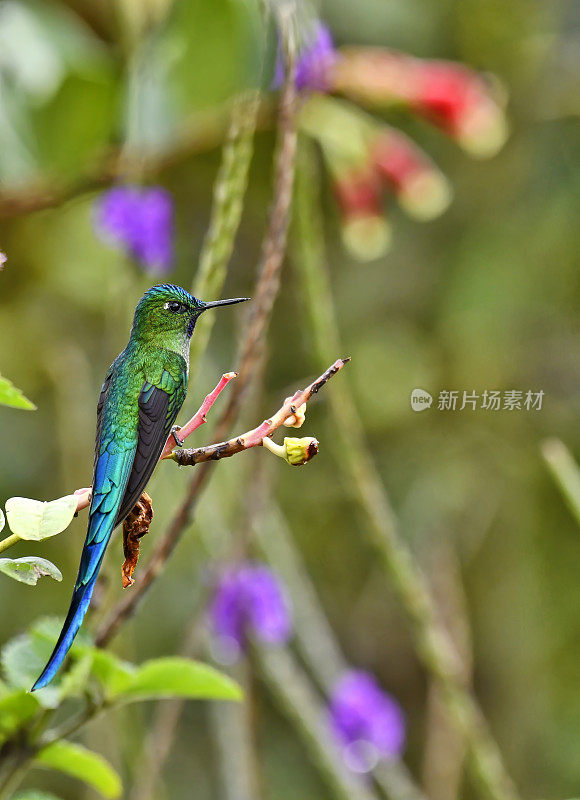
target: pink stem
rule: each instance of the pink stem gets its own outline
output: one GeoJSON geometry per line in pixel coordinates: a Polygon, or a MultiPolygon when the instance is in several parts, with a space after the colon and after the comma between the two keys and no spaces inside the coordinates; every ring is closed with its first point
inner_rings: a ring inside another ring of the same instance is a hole
{"type": "MultiPolygon", "coordinates": [[[[212,392],[207,395],[198,410],[193,416],[178,432],[179,440],[184,441],[194,431],[206,422],[206,415],[213,405],[229,381],[236,377],[238,373],[234,372],[229,372],[222,375],[221,379],[212,392]]],[[[170,434],[167,439],[164,449],[160,457],[160,460],[170,457],[177,444],[172,434],[170,434]]]]}
{"type": "Polygon", "coordinates": [[[90,505],[92,491],[91,487],[84,488],[78,489],[73,493],[77,498],[77,513],[90,505]]]}

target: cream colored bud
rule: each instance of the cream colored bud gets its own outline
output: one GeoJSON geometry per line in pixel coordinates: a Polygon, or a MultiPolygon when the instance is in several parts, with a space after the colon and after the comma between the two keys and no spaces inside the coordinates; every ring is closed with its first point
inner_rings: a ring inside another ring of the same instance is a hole
{"type": "MultiPolygon", "coordinates": [[[[303,403],[300,407],[295,410],[294,413],[283,422],[283,425],[287,427],[300,428],[303,424],[305,420],[306,408],[306,403],[303,403]]],[[[291,398],[286,398],[286,402],[291,398]]]]}

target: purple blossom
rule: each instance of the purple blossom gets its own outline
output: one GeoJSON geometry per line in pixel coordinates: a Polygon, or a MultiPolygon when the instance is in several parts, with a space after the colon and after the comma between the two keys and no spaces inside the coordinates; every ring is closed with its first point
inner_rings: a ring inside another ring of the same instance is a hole
{"type": "Polygon", "coordinates": [[[3,267],[7,260],[7,259],[6,255],[2,252],[0,250],[0,271],[2,271],[3,267]]]}
{"type": "Polygon", "coordinates": [[[328,91],[330,85],[331,71],[337,59],[337,55],[329,28],[317,21],[306,40],[298,58],[296,74],[296,86],[298,90],[307,89],[323,92],[328,91]]]}
{"type": "MultiPolygon", "coordinates": [[[[337,55],[329,29],[322,22],[316,21],[304,39],[303,44],[300,50],[296,67],[296,87],[299,91],[307,89],[322,92],[328,91],[331,83],[331,71],[337,59],[337,55]]],[[[274,78],[272,84],[273,88],[279,88],[283,82],[284,76],[284,69],[283,60],[279,45],[274,78]]]]}
{"type": "Polygon", "coordinates": [[[172,236],[173,230],[173,203],[171,195],[161,187],[142,188],[134,186],[118,186],[104,193],[97,202],[96,211],[96,229],[105,241],[124,248],[149,271],[156,273],[164,273],[170,269],[173,258],[172,236]]]}
{"type": "Polygon", "coordinates": [[[261,642],[276,644],[284,643],[289,638],[291,627],[289,604],[282,585],[273,572],[264,565],[248,562],[229,568],[223,572],[217,585],[210,610],[211,622],[223,655],[228,650],[232,661],[245,645],[248,635],[254,634],[261,642]]]}
{"type": "Polygon", "coordinates": [[[329,704],[329,719],[331,728],[341,747],[346,764],[353,770],[359,772],[367,772],[373,769],[380,758],[395,758],[401,754],[405,739],[405,722],[403,712],[395,700],[381,689],[373,675],[361,670],[353,670],[345,674],[334,686],[329,704]]]}

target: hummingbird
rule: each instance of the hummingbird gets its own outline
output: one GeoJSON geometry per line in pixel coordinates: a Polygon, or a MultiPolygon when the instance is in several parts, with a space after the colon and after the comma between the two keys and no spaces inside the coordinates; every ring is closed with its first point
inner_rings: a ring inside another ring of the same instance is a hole
{"type": "Polygon", "coordinates": [[[208,309],[247,301],[245,297],[206,302],[196,298],[178,285],[164,284],[149,288],[137,305],[128,345],[112,364],[104,380],[97,406],[97,421],[92,490],[87,533],[69,610],[53,652],[31,691],[44,687],[52,680],[65,658],[86,614],[108,543],[115,528],[127,517],[143,492],[161,454],[168,436],[172,434],[177,445],[181,445],[174,422],[187,394],[190,342],[198,317],[208,309]]]}

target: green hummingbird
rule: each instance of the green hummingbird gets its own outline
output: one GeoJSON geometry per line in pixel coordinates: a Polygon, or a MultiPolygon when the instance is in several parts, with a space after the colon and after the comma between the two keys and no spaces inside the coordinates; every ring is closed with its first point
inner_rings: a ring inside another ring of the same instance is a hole
{"type": "Polygon", "coordinates": [[[86,613],[109,540],[115,527],[123,521],[131,511],[145,488],[164,447],[167,438],[172,432],[177,444],[181,444],[173,425],[187,394],[190,340],[198,317],[209,308],[247,301],[246,297],[209,302],[199,300],[180,287],[169,283],[150,288],[137,304],[128,345],[112,364],[105,379],[97,406],[97,423],[92,492],[87,533],[70,607],[58,640],[47,664],[31,691],[44,687],[51,681],[65,658],[86,613]]]}

